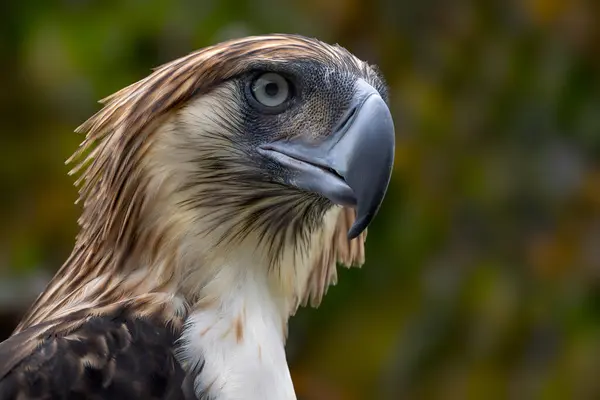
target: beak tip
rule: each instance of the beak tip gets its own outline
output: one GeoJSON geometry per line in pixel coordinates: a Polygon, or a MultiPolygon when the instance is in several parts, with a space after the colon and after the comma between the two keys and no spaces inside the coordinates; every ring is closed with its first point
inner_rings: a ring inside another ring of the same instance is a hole
{"type": "Polygon", "coordinates": [[[357,238],[359,234],[359,233],[354,232],[351,230],[350,230],[347,235],[348,240],[352,240],[357,238]]]}
{"type": "Polygon", "coordinates": [[[365,223],[365,219],[363,218],[359,218],[361,219],[356,220],[349,230],[347,234],[348,240],[352,240],[358,237],[365,229],[367,224],[365,223]]]}

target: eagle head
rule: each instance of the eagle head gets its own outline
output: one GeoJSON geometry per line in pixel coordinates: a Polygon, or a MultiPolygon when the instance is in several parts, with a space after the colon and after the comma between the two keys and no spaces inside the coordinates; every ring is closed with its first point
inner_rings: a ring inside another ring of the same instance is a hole
{"type": "MultiPolygon", "coordinates": [[[[288,317],[304,302],[319,303],[328,286],[336,282],[336,262],[347,266],[363,264],[366,229],[380,207],[390,179],[394,154],[394,127],[387,103],[387,89],[378,71],[343,48],[296,35],[269,35],[232,40],[201,50],[157,68],[151,75],[105,99],[103,109],[77,129],[87,136],[72,160],[80,160],[72,172],[80,174],[81,228],[74,251],[20,327],[79,310],[150,293],[168,294],[165,301],[178,305],[160,309],[186,316],[178,351],[182,365],[197,366],[202,358],[206,372],[194,381],[196,394],[214,387],[230,394],[245,387],[241,381],[264,382],[257,390],[272,393],[261,398],[291,398],[288,368],[258,367],[256,359],[267,359],[274,366],[286,366],[283,350],[288,317]],[[269,387],[271,379],[281,383],[278,388],[269,387]],[[236,359],[236,366],[226,364],[228,359],[236,359]]],[[[140,302],[140,313],[147,313],[153,302],[140,302]]]]}

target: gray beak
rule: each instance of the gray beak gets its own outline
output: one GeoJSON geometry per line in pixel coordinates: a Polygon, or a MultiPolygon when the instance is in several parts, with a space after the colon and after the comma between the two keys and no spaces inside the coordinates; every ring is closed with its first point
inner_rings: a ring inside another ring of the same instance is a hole
{"type": "Polygon", "coordinates": [[[393,164],[395,140],[394,126],[389,109],[379,94],[371,85],[361,79],[356,82],[356,91],[351,106],[334,130],[326,139],[311,141],[305,138],[278,141],[260,146],[259,152],[292,171],[287,183],[298,188],[320,194],[336,204],[357,208],[357,218],[348,233],[349,239],[353,239],[365,230],[376,214],[383,200],[390,180],[393,164]]]}

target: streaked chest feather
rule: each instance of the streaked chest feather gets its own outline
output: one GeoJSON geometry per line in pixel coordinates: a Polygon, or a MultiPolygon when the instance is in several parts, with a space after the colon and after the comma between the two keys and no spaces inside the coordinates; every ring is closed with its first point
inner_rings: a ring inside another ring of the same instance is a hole
{"type": "Polygon", "coordinates": [[[197,303],[186,322],[183,334],[178,342],[177,358],[192,377],[195,392],[198,397],[222,400],[252,399],[273,400],[290,400],[296,398],[286,360],[284,348],[287,322],[287,310],[281,305],[286,303],[265,274],[258,274],[255,267],[242,263],[224,267],[214,281],[205,288],[205,296],[197,303]],[[236,271],[236,283],[232,285],[226,284],[233,276],[232,271],[236,271]],[[218,293],[219,297],[213,297],[210,293],[218,293]]]}

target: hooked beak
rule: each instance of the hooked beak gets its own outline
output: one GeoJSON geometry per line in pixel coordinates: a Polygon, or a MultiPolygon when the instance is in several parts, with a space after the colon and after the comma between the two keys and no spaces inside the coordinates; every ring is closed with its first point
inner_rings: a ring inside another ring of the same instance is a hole
{"type": "Polygon", "coordinates": [[[348,233],[348,238],[353,239],[365,230],[376,214],[384,198],[390,179],[393,165],[395,138],[393,122],[389,109],[377,91],[363,80],[359,79],[356,85],[356,91],[350,108],[331,134],[324,140],[311,142],[303,138],[278,141],[260,146],[259,152],[291,170],[291,177],[287,179],[289,184],[298,188],[320,194],[336,204],[357,208],[357,218],[348,233]]]}

